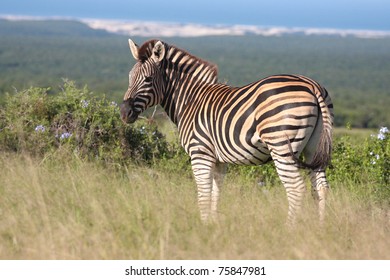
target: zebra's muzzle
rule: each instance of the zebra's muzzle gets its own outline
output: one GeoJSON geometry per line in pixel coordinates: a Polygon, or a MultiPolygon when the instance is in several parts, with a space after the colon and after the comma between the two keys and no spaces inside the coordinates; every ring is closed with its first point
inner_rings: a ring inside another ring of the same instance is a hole
{"type": "Polygon", "coordinates": [[[140,113],[136,111],[133,105],[133,103],[129,102],[123,102],[120,107],[121,118],[124,123],[134,123],[137,119],[139,114],[140,113]]]}

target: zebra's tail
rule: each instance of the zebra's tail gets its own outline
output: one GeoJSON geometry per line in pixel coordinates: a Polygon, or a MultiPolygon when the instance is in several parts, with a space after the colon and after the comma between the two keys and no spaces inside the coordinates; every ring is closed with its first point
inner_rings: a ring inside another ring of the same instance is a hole
{"type": "MultiPolygon", "coordinates": [[[[333,112],[333,105],[329,95],[326,89],[322,87],[314,87],[317,89],[315,93],[318,101],[318,105],[320,109],[322,118],[322,128],[319,141],[318,142],[317,147],[311,162],[310,163],[306,163],[301,160],[293,153],[293,157],[298,166],[302,168],[308,168],[313,170],[320,169],[325,169],[331,163],[332,141],[332,131],[334,115],[333,112]]],[[[289,146],[291,152],[293,151],[290,144],[289,146]]],[[[316,125],[320,125],[318,121],[316,125]]]]}

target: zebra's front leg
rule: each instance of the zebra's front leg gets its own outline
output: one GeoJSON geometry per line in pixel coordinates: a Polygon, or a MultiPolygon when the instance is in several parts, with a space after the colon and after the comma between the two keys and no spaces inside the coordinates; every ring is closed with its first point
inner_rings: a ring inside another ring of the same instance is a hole
{"type": "Polygon", "coordinates": [[[224,178],[226,171],[226,164],[222,163],[217,163],[215,164],[214,173],[211,197],[211,219],[216,220],[218,215],[217,208],[218,208],[218,204],[220,193],[220,189],[223,183],[224,178]]]}
{"type": "MultiPolygon", "coordinates": [[[[215,163],[207,161],[203,159],[196,158],[191,160],[193,173],[195,178],[198,194],[198,204],[200,212],[200,217],[203,222],[207,222],[211,217],[211,210],[212,192],[213,178],[213,174],[215,163]]],[[[218,190],[216,194],[218,197],[218,190]]]]}

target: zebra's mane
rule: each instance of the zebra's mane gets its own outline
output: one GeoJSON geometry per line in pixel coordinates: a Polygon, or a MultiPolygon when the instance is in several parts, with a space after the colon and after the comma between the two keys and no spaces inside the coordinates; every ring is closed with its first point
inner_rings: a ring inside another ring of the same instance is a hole
{"type": "Polygon", "coordinates": [[[154,46],[157,41],[158,40],[150,40],[146,42],[139,48],[138,53],[139,60],[142,62],[146,61],[152,54],[152,51],[154,46]]]}
{"type": "MultiPolygon", "coordinates": [[[[203,65],[205,69],[206,67],[210,69],[213,74],[217,77],[218,73],[218,66],[210,62],[204,60],[191,54],[184,50],[172,45],[168,45],[167,43],[163,42],[166,48],[165,59],[175,64],[176,63],[171,60],[180,53],[180,55],[186,56],[198,65],[203,65]]],[[[146,42],[139,48],[138,55],[141,62],[146,61],[152,54],[153,49],[154,45],[159,41],[154,39],[146,42]]],[[[196,71],[196,67],[191,67],[190,70],[196,71]]],[[[191,72],[187,72],[187,74],[191,74],[191,72]]]]}

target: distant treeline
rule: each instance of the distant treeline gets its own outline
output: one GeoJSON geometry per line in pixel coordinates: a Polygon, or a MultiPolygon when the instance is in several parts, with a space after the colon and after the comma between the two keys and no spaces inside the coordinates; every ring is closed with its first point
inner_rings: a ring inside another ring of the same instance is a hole
{"type": "MultiPolygon", "coordinates": [[[[249,36],[219,36],[188,38],[160,38],[168,43],[174,44],[218,65],[220,81],[233,85],[243,85],[273,74],[288,73],[307,75],[315,79],[328,89],[334,100],[337,127],[349,125],[354,127],[373,128],[390,125],[390,115],[387,110],[390,103],[390,39],[362,39],[350,37],[293,35],[277,37],[249,36]]],[[[128,72],[134,62],[130,54],[127,43],[127,37],[92,29],[81,23],[73,21],[11,21],[0,20],[0,96],[7,92],[11,93],[32,86],[51,87],[53,93],[58,91],[63,78],[74,80],[81,86],[85,84],[93,91],[105,94],[118,102],[127,88],[128,72]]],[[[149,38],[133,38],[139,45],[149,38]]]]}

